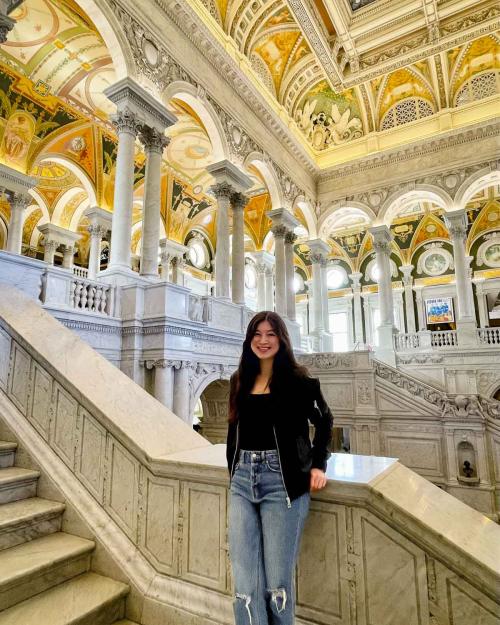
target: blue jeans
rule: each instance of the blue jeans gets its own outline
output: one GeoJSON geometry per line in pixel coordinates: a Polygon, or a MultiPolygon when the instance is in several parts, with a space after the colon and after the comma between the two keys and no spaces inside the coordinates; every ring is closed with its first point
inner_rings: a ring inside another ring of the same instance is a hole
{"type": "Polygon", "coordinates": [[[277,451],[241,451],[231,483],[229,517],[229,545],[235,589],[234,612],[236,625],[293,625],[295,605],[295,568],[301,536],[309,508],[309,492],[290,502],[292,507],[288,507],[277,451]]]}

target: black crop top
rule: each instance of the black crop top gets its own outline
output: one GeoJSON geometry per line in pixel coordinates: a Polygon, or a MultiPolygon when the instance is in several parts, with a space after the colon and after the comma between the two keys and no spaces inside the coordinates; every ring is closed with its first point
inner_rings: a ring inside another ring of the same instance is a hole
{"type": "Polygon", "coordinates": [[[276,442],[273,429],[274,417],[272,413],[271,393],[267,394],[250,394],[244,401],[238,415],[239,423],[239,448],[245,450],[269,450],[276,449],[276,442]]]}

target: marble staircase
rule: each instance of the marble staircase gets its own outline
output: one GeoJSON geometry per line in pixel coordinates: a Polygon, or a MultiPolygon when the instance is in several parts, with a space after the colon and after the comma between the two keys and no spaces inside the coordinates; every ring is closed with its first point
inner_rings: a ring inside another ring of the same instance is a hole
{"type": "Polygon", "coordinates": [[[111,625],[135,625],[130,621],[122,620],[125,614],[125,602],[129,589],[127,585],[92,572],[91,564],[94,542],[61,531],[62,517],[65,508],[64,504],[37,497],[37,484],[40,472],[15,466],[16,443],[0,442],[0,625],[111,625]]]}

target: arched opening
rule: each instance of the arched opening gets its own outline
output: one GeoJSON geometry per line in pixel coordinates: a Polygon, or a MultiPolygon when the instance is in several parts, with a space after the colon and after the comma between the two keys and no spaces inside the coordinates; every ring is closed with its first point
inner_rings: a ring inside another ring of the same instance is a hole
{"type": "Polygon", "coordinates": [[[212,443],[225,443],[227,434],[228,408],[230,384],[228,380],[215,380],[206,387],[200,396],[201,408],[201,415],[199,411],[197,415],[199,421],[198,431],[212,443]]]}

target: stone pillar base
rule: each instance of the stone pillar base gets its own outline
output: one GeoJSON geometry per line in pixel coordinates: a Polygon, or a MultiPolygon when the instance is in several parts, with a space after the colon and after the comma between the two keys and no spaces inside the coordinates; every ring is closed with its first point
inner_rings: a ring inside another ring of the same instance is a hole
{"type": "Polygon", "coordinates": [[[391,366],[396,367],[396,353],[394,347],[394,335],[397,334],[397,329],[391,324],[385,324],[378,327],[379,346],[375,348],[375,355],[377,359],[382,361],[391,366]]]}
{"type": "Polygon", "coordinates": [[[475,320],[465,320],[457,322],[457,338],[458,346],[466,348],[472,347],[476,347],[479,345],[478,338],[477,326],[475,320]]]}

